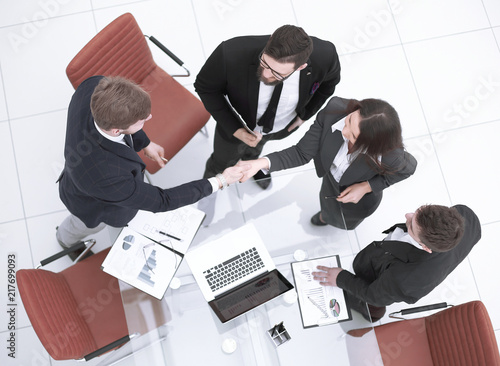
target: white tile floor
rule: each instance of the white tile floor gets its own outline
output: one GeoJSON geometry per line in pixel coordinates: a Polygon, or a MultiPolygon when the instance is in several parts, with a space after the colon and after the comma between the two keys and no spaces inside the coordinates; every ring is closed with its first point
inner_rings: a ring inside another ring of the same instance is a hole
{"type": "MultiPolygon", "coordinates": [[[[15,2],[0,0],[0,169],[0,262],[7,263],[7,253],[16,253],[18,268],[28,268],[58,249],[53,230],[67,213],[59,198],[55,181],[62,166],[66,109],[73,90],[65,75],[65,67],[79,49],[110,21],[128,10],[134,14],[145,34],[154,34],[182,59],[194,76],[179,81],[191,90],[194,77],[211,51],[223,40],[237,35],[266,34],[285,23],[301,25],[308,33],[335,42],[341,57],[342,78],[335,95],[354,98],[376,97],[388,100],[400,112],[407,148],[419,161],[417,172],[413,177],[387,190],[382,204],[376,213],[360,225],[351,236],[359,249],[378,237],[379,231],[424,203],[451,204],[464,203],[474,209],[482,221],[483,238],[471,254],[446,281],[418,304],[440,300],[456,304],[480,298],[488,307],[497,336],[500,340],[500,299],[494,273],[500,253],[497,241],[500,236],[500,195],[498,191],[498,164],[487,163],[495,154],[496,137],[500,135],[500,3],[496,0],[421,0],[331,1],[309,0],[245,1],[211,0],[172,1],[162,0],[133,1],[129,0],[28,0],[15,2]]],[[[73,364],[50,360],[34,333],[22,308],[17,315],[18,339],[18,359],[10,360],[4,347],[7,336],[6,263],[0,274],[0,341],[0,365],[46,365],[73,364]]],[[[156,184],[167,187],[201,177],[206,157],[211,153],[211,141],[198,135],[153,179],[156,184]]],[[[171,74],[180,70],[175,64],[154,50],[155,59],[171,74]]],[[[266,152],[293,144],[305,131],[307,126],[286,141],[267,145],[266,152]]],[[[99,234],[99,246],[108,246],[112,232],[99,234]]],[[[225,215],[221,212],[212,230],[220,230],[225,215]]],[[[52,268],[57,270],[70,264],[64,261],[52,268]]],[[[213,137],[214,121],[209,121],[208,128],[213,137]]],[[[209,226],[203,235],[211,235],[209,226]]]]}

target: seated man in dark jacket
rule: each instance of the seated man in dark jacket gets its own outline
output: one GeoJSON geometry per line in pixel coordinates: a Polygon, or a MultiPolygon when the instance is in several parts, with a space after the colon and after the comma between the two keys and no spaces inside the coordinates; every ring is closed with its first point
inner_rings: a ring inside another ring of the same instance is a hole
{"type": "Polygon", "coordinates": [[[406,214],[406,224],[398,224],[383,232],[390,234],[382,241],[375,241],[358,253],[353,262],[354,274],[340,268],[331,268],[318,266],[319,272],[313,272],[314,278],[324,285],[337,286],[345,290],[354,309],[363,312],[364,305],[359,304],[365,301],[369,306],[372,322],[381,318],[385,312],[385,306],[398,302],[414,303],[429,293],[445,279],[466,257],[481,236],[481,226],[478,218],[471,209],[463,205],[457,205],[450,208],[437,205],[426,205],[421,207],[414,213],[406,214]]]}

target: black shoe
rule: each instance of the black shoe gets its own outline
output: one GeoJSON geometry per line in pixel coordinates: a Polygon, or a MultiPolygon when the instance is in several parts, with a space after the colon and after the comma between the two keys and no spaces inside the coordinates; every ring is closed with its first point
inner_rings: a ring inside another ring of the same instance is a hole
{"type": "Polygon", "coordinates": [[[266,189],[270,186],[272,180],[271,175],[272,174],[266,174],[261,171],[263,170],[259,170],[253,177],[253,178],[260,187],[265,190],[266,189]]]}
{"type": "Polygon", "coordinates": [[[375,322],[379,320],[384,316],[386,312],[386,308],[385,306],[381,307],[377,307],[369,304],[368,305],[371,321],[374,322],[375,322]]]}
{"type": "MultiPolygon", "coordinates": [[[[73,262],[82,254],[85,249],[85,246],[84,248],[77,250],[68,254],[68,255],[73,262]]],[[[93,255],[94,254],[90,249],[86,254],[81,260],[83,260],[93,255]]],[[[64,249],[68,249],[68,247],[64,245],[61,241],[57,240],[60,246],[64,249]]],[[[75,243],[74,245],[78,244],[79,243],[75,243]]]]}
{"type": "Polygon", "coordinates": [[[351,309],[361,314],[366,321],[373,323],[379,321],[384,315],[386,311],[386,307],[376,307],[372,305],[368,304],[361,300],[351,295],[349,295],[347,299],[348,304],[351,309]]]}
{"type": "Polygon", "coordinates": [[[311,218],[311,220],[310,220],[313,225],[320,226],[325,226],[328,224],[322,221],[321,221],[320,217],[321,211],[320,211],[311,218]]]}

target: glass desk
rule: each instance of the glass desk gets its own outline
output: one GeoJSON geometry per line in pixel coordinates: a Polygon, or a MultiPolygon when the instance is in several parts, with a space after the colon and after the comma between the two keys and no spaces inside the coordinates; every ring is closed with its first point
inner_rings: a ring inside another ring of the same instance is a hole
{"type": "MultiPolygon", "coordinates": [[[[184,260],[176,274],[182,285],[176,289],[169,288],[161,302],[122,283],[122,295],[130,333],[141,334],[105,360],[106,365],[127,353],[133,358],[156,365],[195,365],[200,364],[221,365],[302,365],[306,364],[331,365],[375,365],[380,356],[372,325],[356,312],[352,310],[352,320],[325,326],[303,329],[298,302],[287,303],[283,295],[229,322],[222,324],[207,304],[184,260]],[[290,336],[290,340],[276,347],[266,331],[282,321],[290,336]],[[230,353],[224,351],[223,344],[236,344],[235,350],[230,353]],[[366,328],[355,337],[349,334],[349,330],[366,328]]],[[[298,249],[305,251],[309,259],[338,254],[344,267],[348,268],[359,248],[349,237],[350,232],[329,226],[321,227],[313,226],[309,220],[319,209],[318,197],[321,181],[312,169],[273,175],[272,185],[265,192],[253,180],[240,184],[236,184],[204,200],[199,207],[213,205],[213,218],[208,217],[209,223],[204,222],[190,248],[219,237],[249,222],[254,224],[280,272],[294,285],[290,263],[295,261],[293,254],[298,249]]],[[[125,358],[117,364],[128,364],[125,358]]]]}

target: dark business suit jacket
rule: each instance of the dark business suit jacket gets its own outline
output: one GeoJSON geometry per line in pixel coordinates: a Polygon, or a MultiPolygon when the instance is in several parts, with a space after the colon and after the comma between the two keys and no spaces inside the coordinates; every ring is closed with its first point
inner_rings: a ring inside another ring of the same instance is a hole
{"type": "Polygon", "coordinates": [[[84,81],[76,90],[69,105],[65,147],[65,166],[59,185],[60,198],[71,213],[78,217],[90,228],[95,227],[102,222],[115,227],[123,227],[133,218],[139,209],[154,212],[168,211],[194,202],[212,193],[212,187],[206,178],[166,190],[143,182],[145,165],[136,152],[147,146],[151,142],[142,130],[132,135],[134,148],[108,140],[97,131],[90,108],[90,97],[103,76],[94,76],[84,81]]]}
{"type": "MultiPolygon", "coordinates": [[[[197,77],[194,86],[208,112],[212,115],[217,122],[217,129],[225,139],[230,139],[235,131],[242,127],[242,122],[239,116],[243,119],[250,129],[255,129],[259,88],[259,82],[256,75],[260,63],[259,56],[270,36],[246,36],[234,38],[221,43],[207,60],[197,77]],[[236,113],[227,102],[224,96],[227,96],[236,113]]],[[[340,65],[335,47],[331,42],[312,37],[313,43],[313,50],[306,68],[300,71],[299,99],[296,111],[301,119],[306,120],[313,116],[332,94],[340,80],[340,65]]]]}
{"type": "Polygon", "coordinates": [[[463,238],[455,248],[447,252],[441,253],[429,253],[405,242],[395,241],[375,241],[360,252],[355,258],[353,265],[355,275],[345,270],[341,271],[337,278],[337,285],[365,302],[377,306],[384,306],[403,301],[412,304],[429,293],[445,279],[466,257],[481,237],[481,226],[478,218],[472,210],[464,205],[456,205],[455,207],[465,220],[465,230],[463,238]]]}
{"type": "MultiPolygon", "coordinates": [[[[330,179],[325,175],[330,174],[330,168],[333,161],[344,141],[340,131],[332,131],[332,125],[347,115],[346,109],[349,100],[333,96],[326,107],[318,113],[316,120],[309,130],[297,144],[284,150],[267,155],[271,162],[271,172],[303,165],[313,159],[318,177],[323,177],[327,180],[323,185],[321,194],[322,208],[327,207],[335,208],[339,205],[335,199],[324,199],[330,193],[325,191],[325,185],[330,185],[330,179]]],[[[400,148],[392,151],[382,156],[381,161],[390,173],[380,174],[375,164],[365,158],[365,154],[359,154],[346,170],[342,176],[339,183],[340,191],[356,183],[368,181],[373,191],[364,196],[357,204],[351,203],[342,204],[342,209],[349,229],[353,228],[377,208],[382,198],[382,191],[389,186],[407,178],[413,174],[416,169],[417,162],[412,155],[400,148]]],[[[338,227],[343,226],[332,223],[331,224],[338,227]]]]}

